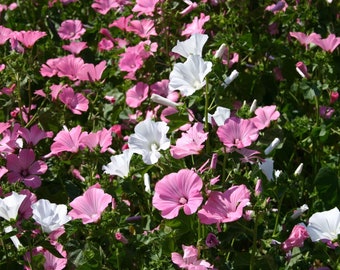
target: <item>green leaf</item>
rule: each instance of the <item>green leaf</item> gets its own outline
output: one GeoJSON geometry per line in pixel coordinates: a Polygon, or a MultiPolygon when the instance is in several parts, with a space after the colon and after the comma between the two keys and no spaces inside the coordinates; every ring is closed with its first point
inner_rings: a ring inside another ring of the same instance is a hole
{"type": "Polygon", "coordinates": [[[323,201],[326,208],[334,207],[338,202],[339,200],[339,196],[338,194],[340,187],[339,179],[338,179],[336,171],[328,167],[324,167],[319,170],[314,180],[314,184],[318,192],[320,199],[323,201]]]}

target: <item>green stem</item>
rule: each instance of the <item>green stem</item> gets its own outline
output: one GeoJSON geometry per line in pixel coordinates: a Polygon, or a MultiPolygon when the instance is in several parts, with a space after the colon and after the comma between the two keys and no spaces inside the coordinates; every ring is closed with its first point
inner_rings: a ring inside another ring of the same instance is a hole
{"type": "MultiPolygon", "coordinates": [[[[209,109],[209,92],[208,79],[206,79],[205,95],[205,99],[204,116],[205,119],[204,123],[204,127],[205,131],[209,133],[208,113],[209,109]]],[[[210,153],[210,139],[209,141],[210,136],[208,136],[206,143],[206,152],[209,153],[210,153]]]]}
{"type": "Polygon", "coordinates": [[[223,159],[222,172],[222,180],[224,181],[226,177],[226,167],[227,159],[228,155],[226,151],[226,148],[224,148],[224,155],[223,159]]]}
{"type": "Polygon", "coordinates": [[[255,218],[255,220],[253,234],[253,238],[252,249],[250,263],[250,270],[255,270],[255,263],[257,247],[257,239],[258,221],[258,217],[256,213],[255,218]]]}
{"type": "Polygon", "coordinates": [[[283,200],[285,196],[285,192],[284,192],[281,197],[279,201],[278,207],[278,211],[276,217],[274,229],[272,235],[272,237],[275,237],[276,235],[276,231],[278,226],[280,213],[281,208],[283,200]]]}

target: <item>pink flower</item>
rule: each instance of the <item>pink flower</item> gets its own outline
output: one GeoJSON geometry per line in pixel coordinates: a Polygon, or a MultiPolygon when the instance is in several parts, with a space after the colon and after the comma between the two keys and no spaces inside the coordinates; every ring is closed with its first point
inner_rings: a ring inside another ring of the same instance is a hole
{"type": "Polygon", "coordinates": [[[62,22],[60,27],[58,30],[58,34],[60,37],[61,38],[65,40],[72,40],[79,39],[86,31],[82,24],[83,23],[79,20],[66,20],[62,22]]]}
{"type": "Polygon", "coordinates": [[[198,208],[201,204],[203,200],[203,196],[200,192],[203,186],[203,181],[194,171],[186,169],[182,169],[177,173],[172,173],[165,176],[159,181],[156,184],[155,189],[155,193],[152,201],[153,205],[156,209],[160,210],[162,217],[168,219],[172,219],[178,216],[179,210],[183,208],[185,214],[190,215],[196,212],[198,208]]]}
{"type": "Polygon", "coordinates": [[[104,128],[94,133],[92,133],[92,132],[83,138],[82,141],[87,147],[91,149],[91,152],[95,147],[99,146],[101,148],[100,153],[102,153],[106,152],[109,147],[112,143],[112,132],[110,129],[108,130],[104,128]]]}
{"type": "Polygon", "coordinates": [[[196,154],[196,155],[200,153],[200,152],[204,147],[203,143],[207,140],[208,135],[209,134],[204,132],[202,123],[195,123],[190,129],[185,132],[187,133],[182,133],[182,137],[178,139],[177,138],[176,144],[175,146],[171,146],[170,154],[176,159],[180,159],[187,156],[196,154]]]}
{"type": "Polygon", "coordinates": [[[138,83],[127,91],[126,96],[126,103],[128,106],[132,108],[136,108],[140,106],[142,102],[146,99],[148,95],[149,87],[148,85],[142,82],[138,82],[138,83]]]}
{"type": "Polygon", "coordinates": [[[7,157],[7,168],[9,171],[7,175],[9,183],[14,183],[18,181],[24,182],[25,185],[32,188],[38,188],[41,184],[41,178],[38,176],[43,174],[47,171],[47,167],[46,163],[40,160],[36,161],[34,151],[31,149],[23,149],[19,152],[18,156],[14,154],[9,154],[7,157]]]}
{"type": "MultiPolygon", "coordinates": [[[[81,69],[85,63],[84,63],[83,59],[79,57],[75,57],[74,55],[67,55],[67,56],[55,59],[56,60],[51,62],[52,66],[49,67],[53,70],[51,70],[51,75],[54,76],[56,70],[56,74],[60,77],[67,77],[71,80],[74,81],[78,79],[78,74],[81,69]]],[[[44,71],[46,70],[45,68],[44,71]]]]}
{"type": "Polygon", "coordinates": [[[212,269],[213,267],[211,264],[204,260],[199,260],[198,257],[199,256],[198,249],[193,246],[194,245],[188,246],[182,245],[182,248],[184,252],[183,256],[180,254],[176,252],[172,252],[171,255],[172,262],[178,265],[181,269],[202,270],[208,269],[212,269]]]}
{"type": "Polygon", "coordinates": [[[205,205],[198,212],[198,216],[201,223],[206,224],[223,223],[232,222],[237,220],[241,218],[243,213],[243,208],[249,203],[250,199],[250,192],[245,185],[235,185],[230,188],[223,193],[222,192],[214,191],[211,192],[207,201],[205,205]]]}
{"type": "Polygon", "coordinates": [[[122,233],[118,232],[116,232],[115,235],[116,240],[122,242],[124,244],[128,244],[128,241],[122,233]]]}
{"type": "Polygon", "coordinates": [[[267,127],[269,127],[271,121],[277,120],[280,116],[280,113],[276,110],[276,106],[275,105],[271,105],[271,106],[260,107],[255,110],[255,117],[251,118],[252,123],[253,122],[257,129],[261,130],[267,127]]]}
{"type": "Polygon", "coordinates": [[[136,5],[133,7],[132,11],[135,12],[139,12],[138,15],[139,16],[143,14],[151,16],[153,16],[153,13],[155,9],[156,4],[160,1],[158,0],[136,0],[136,5]]]}
{"type": "Polygon", "coordinates": [[[82,223],[85,224],[92,223],[96,223],[100,218],[102,213],[105,209],[112,201],[112,196],[106,193],[101,189],[99,184],[91,186],[87,191],[85,191],[83,195],[76,198],[69,204],[73,209],[68,214],[74,219],[82,219],[82,223]]]}
{"type": "Polygon", "coordinates": [[[116,27],[122,30],[123,31],[125,31],[127,28],[131,19],[133,16],[132,14],[126,17],[121,17],[117,19],[110,24],[109,25],[110,29],[112,27],[116,27]]]}
{"type": "Polygon", "coordinates": [[[124,8],[124,6],[130,4],[130,0],[94,0],[94,2],[91,6],[95,11],[103,15],[107,14],[111,9],[116,9],[120,10],[124,8]]]}
{"type": "Polygon", "coordinates": [[[305,240],[310,237],[309,236],[308,231],[307,233],[306,226],[302,223],[301,223],[294,226],[290,235],[287,240],[285,240],[282,244],[282,249],[286,252],[288,252],[295,247],[302,247],[304,244],[304,240],[305,240]]]}
{"type": "Polygon", "coordinates": [[[226,120],[224,125],[220,126],[217,131],[217,134],[220,140],[225,146],[229,148],[233,147],[242,148],[249,146],[258,138],[258,128],[254,125],[252,121],[235,117],[231,117],[226,120]]]}
{"type": "Polygon", "coordinates": [[[149,19],[143,19],[141,20],[136,20],[130,21],[129,25],[126,27],[126,31],[135,33],[136,34],[142,38],[144,38],[149,39],[151,35],[155,36],[157,35],[154,25],[154,21],[149,19]]]}
{"type": "Polygon", "coordinates": [[[331,91],[330,98],[330,104],[331,104],[335,103],[338,99],[339,97],[339,93],[336,91],[331,91]]]}
{"type": "Polygon", "coordinates": [[[91,82],[100,81],[102,74],[106,68],[106,61],[104,60],[99,63],[99,64],[95,66],[92,64],[84,64],[80,69],[77,74],[78,79],[82,81],[89,81],[91,82]]]}
{"type": "Polygon", "coordinates": [[[88,110],[88,106],[89,102],[81,93],[75,93],[73,89],[70,87],[63,88],[59,96],[60,101],[66,105],[66,107],[72,111],[72,113],[79,115],[88,110]]]}
{"type": "Polygon", "coordinates": [[[313,42],[315,44],[321,48],[325,51],[332,53],[340,44],[340,37],[336,37],[334,34],[330,34],[327,38],[323,39],[314,39],[313,42]]]}
{"type": "Polygon", "coordinates": [[[113,47],[114,49],[114,43],[110,40],[106,38],[104,38],[100,40],[98,44],[98,49],[100,52],[105,51],[110,51],[113,47]]]}
{"type": "Polygon", "coordinates": [[[57,243],[56,243],[55,247],[57,251],[61,256],[62,258],[57,257],[55,256],[47,250],[44,250],[43,252],[44,258],[45,256],[44,269],[46,269],[61,270],[65,268],[67,263],[67,255],[66,251],[63,250],[63,246],[61,244],[57,243]]]}
{"type": "Polygon", "coordinates": [[[330,119],[334,113],[335,111],[335,109],[331,107],[325,106],[321,106],[319,107],[319,111],[320,117],[321,117],[325,119],[330,119]]]}
{"type": "Polygon", "coordinates": [[[46,132],[40,129],[38,125],[36,125],[38,124],[34,125],[29,129],[22,127],[19,128],[18,133],[26,142],[29,146],[33,146],[37,145],[39,141],[46,138],[50,138],[53,136],[53,132],[50,131],[46,132]]]}
{"type": "Polygon", "coordinates": [[[18,211],[22,219],[28,219],[32,216],[33,210],[31,207],[31,205],[37,201],[37,196],[33,193],[30,191],[26,189],[22,190],[21,190],[19,194],[26,195],[26,196],[19,208],[19,211],[18,211]]]}
{"type": "Polygon", "coordinates": [[[310,79],[311,77],[311,76],[308,72],[307,67],[303,62],[299,61],[300,62],[296,63],[296,71],[300,74],[302,78],[305,78],[310,79]]]}
{"type": "Polygon", "coordinates": [[[54,143],[51,146],[51,153],[46,156],[48,157],[52,155],[57,155],[62,152],[70,152],[74,153],[78,152],[80,148],[84,148],[86,146],[81,142],[85,135],[87,134],[82,133],[81,128],[82,127],[78,125],[70,130],[71,131],[65,130],[63,130],[58,133],[54,139],[54,143]]]}
{"type": "Polygon", "coordinates": [[[0,26],[0,45],[6,44],[4,43],[11,37],[11,33],[13,32],[12,30],[1,25],[0,26]]]}
{"type": "Polygon", "coordinates": [[[182,16],[186,15],[198,7],[198,4],[195,2],[193,2],[189,0],[184,0],[184,2],[188,5],[185,9],[180,12],[180,13],[182,16]]]}
{"type": "Polygon", "coordinates": [[[37,40],[47,35],[45,32],[37,31],[22,31],[18,32],[14,31],[16,32],[12,32],[11,38],[15,39],[21,42],[26,48],[30,48],[33,47],[33,46],[37,40]]]}
{"type": "Polygon", "coordinates": [[[82,42],[74,41],[67,45],[63,45],[62,47],[63,49],[68,51],[72,53],[73,54],[78,54],[83,50],[87,48],[88,48],[87,43],[88,42],[82,42]]]}
{"type": "Polygon", "coordinates": [[[290,36],[295,38],[299,41],[301,45],[305,45],[306,49],[307,49],[310,43],[314,43],[314,45],[317,40],[321,39],[321,37],[320,35],[315,33],[311,33],[310,35],[306,35],[305,33],[301,32],[289,32],[290,36]]]}
{"type": "Polygon", "coordinates": [[[211,233],[208,233],[207,237],[206,238],[205,243],[207,247],[212,248],[220,244],[219,240],[218,239],[215,234],[211,233]]]}
{"type": "Polygon", "coordinates": [[[274,4],[270,5],[265,8],[266,11],[269,11],[274,13],[275,14],[280,11],[281,11],[285,12],[288,6],[288,4],[283,0],[278,1],[276,4],[274,4]]]}
{"type": "Polygon", "coordinates": [[[206,22],[210,20],[210,16],[205,16],[204,12],[203,14],[202,12],[199,19],[196,15],[192,23],[186,25],[185,29],[183,30],[181,34],[182,36],[187,35],[191,35],[195,33],[199,33],[203,34],[205,31],[203,28],[203,26],[206,22]]]}

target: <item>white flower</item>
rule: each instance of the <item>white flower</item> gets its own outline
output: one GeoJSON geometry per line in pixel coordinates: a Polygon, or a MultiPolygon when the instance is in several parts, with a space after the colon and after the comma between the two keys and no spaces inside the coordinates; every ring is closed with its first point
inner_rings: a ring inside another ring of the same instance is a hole
{"type": "Polygon", "coordinates": [[[12,219],[16,219],[20,206],[25,198],[26,198],[26,195],[22,195],[15,192],[11,192],[13,193],[9,196],[5,197],[4,199],[0,199],[0,216],[8,221],[12,219]]]}
{"type": "MultiPolygon", "coordinates": [[[[13,236],[10,237],[10,238],[16,248],[17,249],[19,250],[22,246],[22,245],[19,240],[17,236],[15,235],[13,236]]],[[[4,230],[5,233],[9,233],[13,231],[13,227],[9,225],[10,226],[5,227],[4,230]]]]}
{"type": "Polygon", "coordinates": [[[264,152],[266,156],[267,155],[273,151],[279,144],[280,142],[279,138],[275,138],[271,143],[265,150],[264,152]]]}
{"type": "Polygon", "coordinates": [[[206,83],[205,78],[207,74],[211,71],[212,67],[212,63],[208,61],[204,61],[199,55],[190,55],[184,63],[176,63],[173,70],[170,74],[169,89],[170,91],[179,90],[183,96],[189,96],[193,94],[197,90],[201,89],[206,83]]]}
{"type": "Polygon", "coordinates": [[[150,177],[149,174],[145,173],[143,177],[144,181],[145,190],[147,193],[151,193],[150,181],[150,177]]]}
{"type": "Polygon", "coordinates": [[[294,175],[296,176],[301,174],[303,167],[303,163],[300,163],[296,170],[295,169],[294,175]]]}
{"type": "Polygon", "coordinates": [[[155,122],[150,119],[146,119],[135,126],[135,133],[130,136],[128,142],[129,148],[133,153],[137,153],[143,156],[143,161],[147,164],[153,164],[157,162],[161,155],[159,151],[168,149],[170,146],[170,140],[165,136],[169,128],[165,122],[155,122]]]}
{"type": "Polygon", "coordinates": [[[340,232],[340,214],[339,209],[336,207],[331,210],[320,212],[315,213],[310,217],[308,226],[307,227],[307,231],[311,238],[313,242],[321,240],[329,240],[331,241],[337,239],[340,232]]]}
{"type": "Polygon", "coordinates": [[[223,55],[226,50],[227,49],[226,44],[223,43],[215,53],[214,58],[222,58],[223,55]]]}
{"type": "Polygon", "coordinates": [[[224,107],[218,106],[215,111],[213,115],[209,114],[208,115],[208,123],[212,124],[212,119],[214,120],[217,126],[221,126],[224,125],[225,121],[229,118],[230,118],[230,109],[224,107]]]}
{"type": "Polygon", "coordinates": [[[231,76],[226,77],[226,78],[223,83],[222,86],[225,88],[233,81],[238,77],[239,73],[237,70],[233,70],[231,74],[229,75],[231,76]]]}
{"type": "Polygon", "coordinates": [[[208,38],[208,35],[204,34],[197,33],[192,35],[191,35],[189,39],[186,40],[181,42],[177,40],[177,44],[174,48],[173,46],[172,52],[176,53],[188,59],[189,55],[197,55],[201,57],[202,57],[202,49],[208,38]]]}
{"type": "Polygon", "coordinates": [[[44,199],[40,199],[35,203],[30,206],[33,210],[33,218],[37,223],[41,225],[43,232],[50,233],[60,228],[66,223],[71,220],[71,217],[67,215],[67,206],[63,204],[58,205],[49,201],[44,199]]]}
{"type": "Polygon", "coordinates": [[[264,162],[260,163],[259,162],[259,166],[262,171],[265,175],[269,181],[273,180],[274,165],[273,167],[274,162],[272,158],[266,158],[264,162]]]}
{"type": "Polygon", "coordinates": [[[303,205],[295,210],[294,209],[294,213],[291,216],[292,219],[295,219],[302,215],[303,213],[309,209],[308,205],[306,204],[303,205]]]}
{"type": "Polygon", "coordinates": [[[129,167],[131,158],[133,154],[133,152],[129,149],[125,149],[122,154],[111,156],[111,162],[106,165],[105,164],[102,168],[106,174],[119,176],[123,178],[128,176],[130,168],[129,167]]]}
{"type": "Polygon", "coordinates": [[[182,104],[176,103],[164,97],[157,94],[152,93],[154,94],[151,95],[151,99],[152,101],[162,105],[175,108],[180,105],[182,104]]]}

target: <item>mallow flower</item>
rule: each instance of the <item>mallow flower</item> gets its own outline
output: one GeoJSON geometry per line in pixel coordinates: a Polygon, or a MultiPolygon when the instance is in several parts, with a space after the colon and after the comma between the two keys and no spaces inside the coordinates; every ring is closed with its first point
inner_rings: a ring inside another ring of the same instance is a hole
{"type": "Polygon", "coordinates": [[[173,47],[172,52],[176,53],[186,58],[187,58],[191,55],[197,55],[201,57],[202,57],[202,53],[203,47],[208,39],[208,35],[204,34],[197,33],[192,35],[191,34],[190,38],[184,41],[177,41],[177,46],[173,47]]]}
{"type": "Polygon", "coordinates": [[[67,215],[67,206],[63,204],[58,204],[52,203],[48,200],[44,199],[39,199],[36,203],[32,204],[31,208],[33,209],[33,218],[37,223],[41,225],[43,232],[48,233],[48,234],[60,228],[66,223],[71,220],[71,217],[67,215]]]}
{"type": "Polygon", "coordinates": [[[337,239],[340,232],[340,214],[339,209],[336,207],[332,209],[327,211],[314,213],[309,219],[309,222],[307,226],[307,231],[312,241],[314,242],[322,240],[326,240],[332,241],[337,239]]]}
{"type": "Polygon", "coordinates": [[[4,199],[0,199],[0,216],[8,221],[12,219],[16,219],[18,212],[19,209],[22,203],[26,197],[26,195],[22,195],[15,192],[11,192],[13,193],[9,196],[5,197],[4,199]]]}
{"type": "Polygon", "coordinates": [[[166,136],[167,131],[168,133],[169,128],[166,123],[162,121],[156,122],[150,119],[146,119],[136,125],[134,131],[136,132],[130,136],[128,142],[129,149],[134,153],[142,155],[143,161],[147,164],[155,164],[161,156],[159,151],[168,149],[170,146],[170,140],[166,136]]]}
{"type": "Polygon", "coordinates": [[[116,155],[111,156],[110,160],[112,161],[106,165],[105,164],[102,168],[106,174],[112,175],[116,175],[123,178],[128,176],[130,168],[129,167],[131,158],[133,154],[133,152],[129,149],[125,149],[122,154],[116,155]]]}
{"type": "Polygon", "coordinates": [[[169,90],[172,91],[179,90],[183,96],[190,96],[196,91],[204,87],[206,83],[205,78],[208,73],[212,70],[212,63],[208,61],[204,61],[199,55],[189,55],[187,59],[184,63],[176,63],[173,70],[170,74],[169,90]]]}

